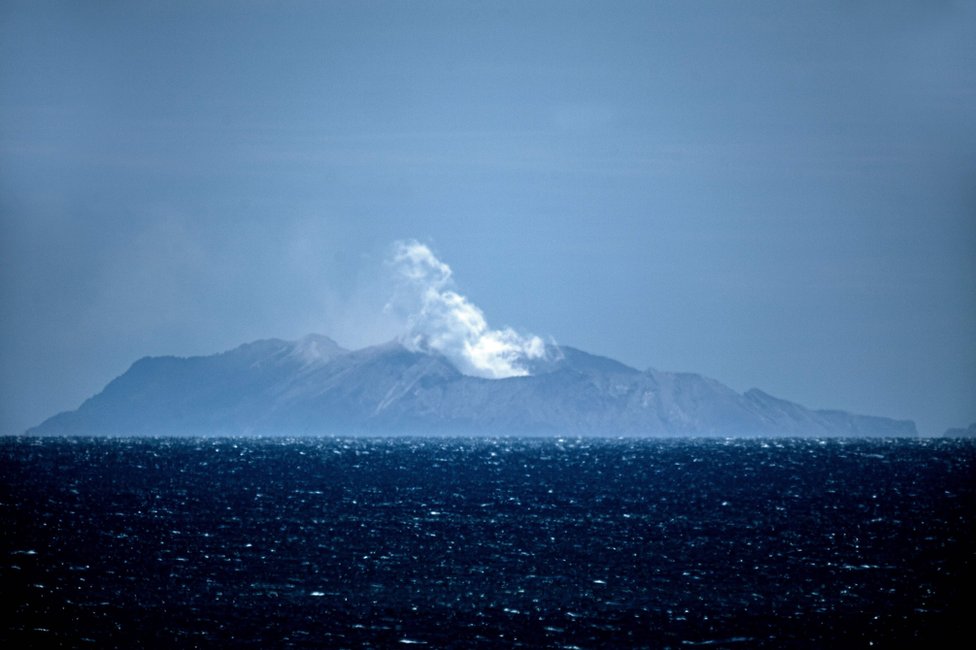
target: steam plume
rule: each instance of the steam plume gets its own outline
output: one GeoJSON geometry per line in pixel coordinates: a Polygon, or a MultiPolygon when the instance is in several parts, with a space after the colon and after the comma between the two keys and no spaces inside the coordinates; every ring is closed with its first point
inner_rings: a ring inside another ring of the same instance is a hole
{"type": "Polygon", "coordinates": [[[397,274],[399,288],[395,303],[387,306],[404,311],[407,316],[407,331],[401,340],[407,348],[422,351],[435,351],[445,356],[464,374],[488,378],[502,378],[529,374],[524,361],[545,357],[546,345],[540,337],[522,335],[510,328],[490,329],[483,312],[464,296],[451,289],[453,285],[451,268],[436,257],[427,246],[414,240],[395,242],[391,263],[397,274]]]}

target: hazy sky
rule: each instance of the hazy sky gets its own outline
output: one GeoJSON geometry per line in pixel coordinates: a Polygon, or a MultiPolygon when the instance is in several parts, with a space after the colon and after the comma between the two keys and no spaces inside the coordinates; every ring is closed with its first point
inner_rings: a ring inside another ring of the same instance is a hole
{"type": "Polygon", "coordinates": [[[14,433],[80,403],[142,355],[212,353],[258,338],[327,334],[349,348],[380,342],[397,334],[383,307],[392,242],[415,239],[452,267],[457,285],[495,327],[512,327],[639,366],[700,372],[742,391],[753,386],[808,406],[915,419],[924,434],[976,422],[976,3],[947,1],[593,2],[31,2],[0,2],[0,432],[14,433]]]}

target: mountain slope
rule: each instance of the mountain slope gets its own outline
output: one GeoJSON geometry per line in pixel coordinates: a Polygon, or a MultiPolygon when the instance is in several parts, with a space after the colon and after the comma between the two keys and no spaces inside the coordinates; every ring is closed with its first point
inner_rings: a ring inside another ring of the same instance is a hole
{"type": "Polygon", "coordinates": [[[250,343],[220,354],[192,358],[159,357],[142,359],[75,411],[58,414],[28,432],[32,434],[79,435],[225,435],[395,434],[737,436],[915,436],[914,423],[831,411],[813,411],[754,389],[741,394],[714,380],[694,374],[636,370],[618,362],[568,347],[552,347],[546,359],[534,361],[529,376],[488,380],[462,375],[442,356],[411,351],[395,342],[354,351],[345,350],[326,337],[311,335],[293,343],[274,339],[250,343]]]}

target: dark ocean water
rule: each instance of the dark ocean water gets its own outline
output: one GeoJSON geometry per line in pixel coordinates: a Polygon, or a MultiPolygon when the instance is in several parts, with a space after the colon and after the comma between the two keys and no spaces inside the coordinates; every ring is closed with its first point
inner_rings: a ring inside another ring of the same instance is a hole
{"type": "Polygon", "coordinates": [[[976,445],[965,441],[653,440],[235,439],[6,439],[0,439],[0,586],[5,605],[1,647],[427,647],[690,648],[951,647],[945,640],[964,630],[963,609],[976,594],[976,445]]]}

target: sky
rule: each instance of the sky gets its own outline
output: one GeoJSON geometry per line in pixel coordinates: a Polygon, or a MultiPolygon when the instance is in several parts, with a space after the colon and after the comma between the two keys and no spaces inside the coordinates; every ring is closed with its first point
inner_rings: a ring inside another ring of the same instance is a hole
{"type": "Polygon", "coordinates": [[[976,3],[949,0],[585,2],[338,2],[53,2],[0,2],[0,433],[18,433],[57,412],[75,408],[143,355],[206,355],[256,339],[322,333],[353,349],[400,335],[389,309],[390,263],[402,242],[418,242],[452,270],[452,284],[498,331],[570,345],[635,366],[702,373],[741,391],[754,386],[806,406],[913,419],[925,435],[976,420],[976,3]]]}

